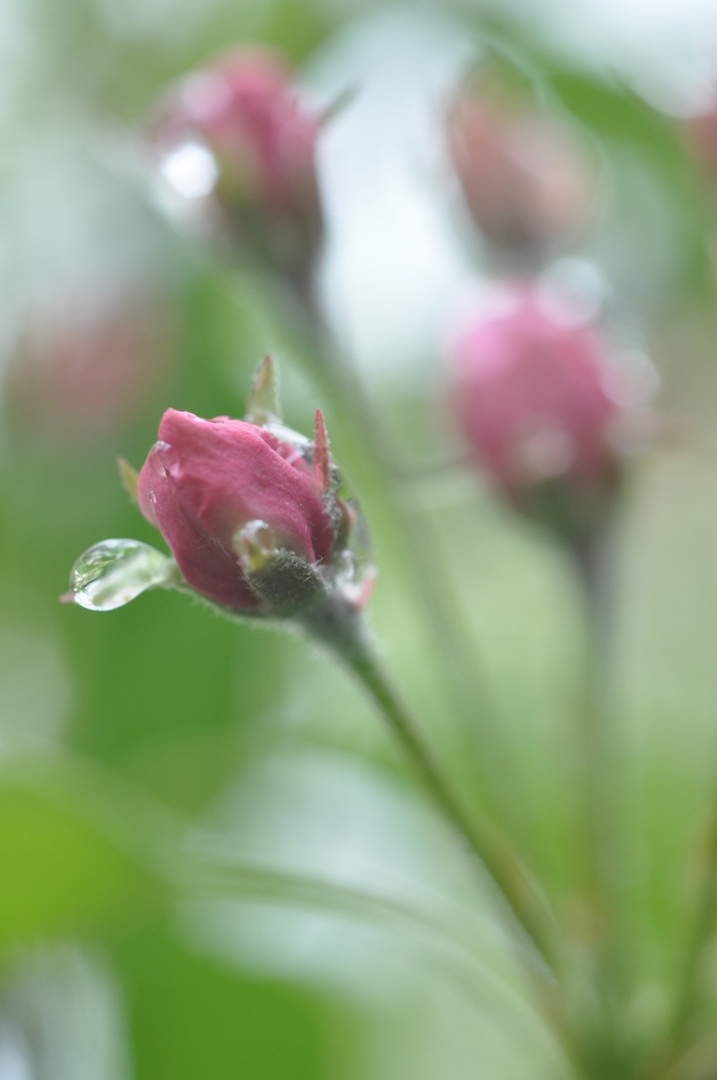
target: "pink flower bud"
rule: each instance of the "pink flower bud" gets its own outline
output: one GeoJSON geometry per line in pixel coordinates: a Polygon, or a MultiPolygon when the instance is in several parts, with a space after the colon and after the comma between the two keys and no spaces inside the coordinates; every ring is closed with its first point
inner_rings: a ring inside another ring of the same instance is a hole
{"type": "Polygon", "coordinates": [[[47,308],[37,307],[21,329],[11,354],[6,390],[11,411],[26,430],[69,446],[111,438],[121,426],[128,423],[156,387],[169,361],[172,332],[169,308],[158,297],[140,296],[138,292],[98,290],[88,280],[85,292],[61,296],[47,308]]]}
{"type": "Polygon", "coordinates": [[[542,254],[570,241],[585,226],[594,192],[594,182],[581,147],[560,122],[528,106],[510,104],[488,88],[482,91],[466,88],[457,96],[449,113],[447,127],[449,153],[469,208],[481,232],[495,245],[527,255],[542,254]]]}
{"type": "Polygon", "coordinates": [[[231,238],[246,254],[281,272],[293,272],[313,262],[321,239],[322,220],[315,165],[315,146],[320,122],[300,107],[289,73],[273,55],[255,50],[243,50],[220,58],[213,65],[184,79],[170,96],[155,125],[153,135],[163,174],[182,197],[200,202],[217,218],[213,223],[217,231],[229,229],[231,238]]]}
{"type": "Polygon", "coordinates": [[[465,330],[454,345],[455,390],[453,399],[455,415],[471,449],[496,486],[520,508],[544,517],[543,511],[570,517],[572,524],[584,524],[584,517],[612,487],[618,456],[609,438],[619,407],[611,395],[610,380],[615,378],[594,332],[565,305],[526,284],[506,290],[501,310],[481,317],[465,330]],[[551,507],[542,505],[549,495],[551,507]]]}
{"type": "Polygon", "coordinates": [[[705,104],[700,112],[685,119],[682,126],[687,148],[699,168],[702,178],[713,195],[717,192],[717,102],[713,99],[705,104]]]}
{"type": "Polygon", "coordinates": [[[217,604],[242,612],[266,610],[266,604],[247,580],[248,566],[261,568],[276,553],[282,557],[280,581],[285,581],[287,558],[294,569],[329,563],[341,541],[335,506],[323,487],[321,478],[296,445],[253,423],[225,418],[205,420],[188,413],[168,409],[161,420],[158,438],[139,474],[137,497],[142,514],[161,531],[188,585],[217,604]]]}

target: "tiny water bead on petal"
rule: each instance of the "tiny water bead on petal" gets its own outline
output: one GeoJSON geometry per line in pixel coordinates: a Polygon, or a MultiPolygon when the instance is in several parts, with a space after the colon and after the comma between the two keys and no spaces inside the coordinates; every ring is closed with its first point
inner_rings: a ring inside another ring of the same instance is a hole
{"type": "Polygon", "coordinates": [[[61,599],[75,603],[90,610],[107,611],[123,606],[148,589],[163,585],[175,587],[179,581],[176,563],[172,559],[146,544],[130,539],[111,539],[99,543],[87,550],[74,564],[70,578],[70,593],[61,599]]]}

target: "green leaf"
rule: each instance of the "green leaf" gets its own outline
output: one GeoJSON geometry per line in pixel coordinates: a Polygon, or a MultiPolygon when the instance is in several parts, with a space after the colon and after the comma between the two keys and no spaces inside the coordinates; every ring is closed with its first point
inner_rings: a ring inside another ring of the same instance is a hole
{"type": "Polygon", "coordinates": [[[0,953],[39,938],[111,934],[143,920],[156,908],[164,890],[156,878],[126,849],[121,839],[99,824],[105,816],[101,804],[83,786],[74,785],[70,776],[58,770],[51,774],[43,772],[23,778],[4,775],[0,780],[0,845],[1,859],[0,916],[0,953]]]}
{"type": "Polygon", "coordinates": [[[245,1077],[254,1080],[316,1080],[329,1075],[325,1070],[322,1005],[316,993],[276,981],[250,976],[186,948],[163,928],[157,928],[122,947],[115,957],[128,1005],[134,1076],[137,1080],[233,1080],[245,1077]]]}

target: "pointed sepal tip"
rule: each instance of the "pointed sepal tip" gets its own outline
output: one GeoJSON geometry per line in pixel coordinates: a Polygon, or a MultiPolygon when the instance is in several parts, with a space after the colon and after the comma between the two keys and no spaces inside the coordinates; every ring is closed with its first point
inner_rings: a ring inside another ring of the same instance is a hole
{"type": "Polygon", "coordinates": [[[133,503],[138,505],[138,497],[137,493],[139,474],[127,460],[120,456],[117,456],[117,465],[121,483],[133,503]]]}
{"type": "Polygon", "coordinates": [[[315,416],[314,461],[314,475],[319,486],[324,493],[331,491],[331,472],[330,468],[331,462],[329,439],[321,410],[317,408],[315,416]]]}
{"type": "Polygon", "coordinates": [[[272,357],[267,354],[257,370],[247,402],[245,419],[249,422],[259,425],[282,422],[282,412],[280,400],[277,368],[272,357]]]}

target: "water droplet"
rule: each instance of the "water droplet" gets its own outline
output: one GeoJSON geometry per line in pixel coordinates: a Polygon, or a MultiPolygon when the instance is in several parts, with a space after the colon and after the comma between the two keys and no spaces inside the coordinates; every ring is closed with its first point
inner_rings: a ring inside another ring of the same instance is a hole
{"type": "Polygon", "coordinates": [[[70,577],[70,585],[74,601],[81,606],[91,610],[107,611],[123,606],[149,588],[170,584],[178,572],[174,560],[146,544],[131,539],[111,539],[99,543],[88,549],[74,564],[70,577]]]}
{"type": "Polygon", "coordinates": [[[160,164],[160,172],[178,195],[187,200],[202,199],[212,192],[218,177],[218,167],[210,150],[200,143],[189,141],[172,148],[160,164]]]}
{"type": "Polygon", "coordinates": [[[336,557],[336,580],[337,584],[341,585],[353,582],[357,572],[357,560],[355,554],[347,548],[336,557]]]}

